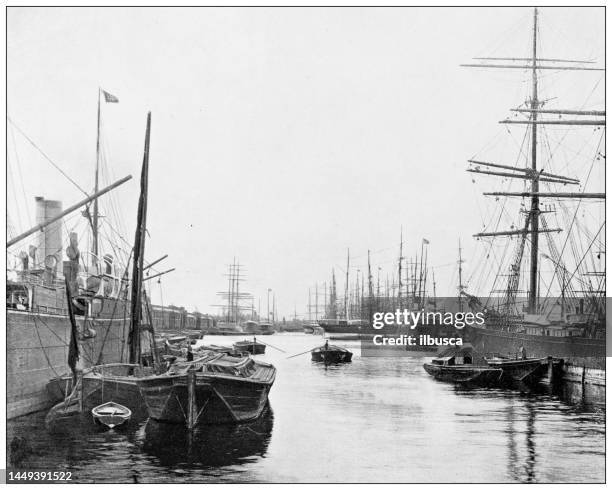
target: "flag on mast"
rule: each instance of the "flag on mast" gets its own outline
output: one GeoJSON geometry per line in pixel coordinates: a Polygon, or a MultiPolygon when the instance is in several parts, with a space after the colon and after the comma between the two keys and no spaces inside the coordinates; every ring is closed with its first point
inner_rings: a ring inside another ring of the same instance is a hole
{"type": "Polygon", "coordinates": [[[105,102],[110,103],[118,103],[119,101],[119,99],[115,96],[109,93],[102,89],[102,92],[104,96],[105,102]]]}

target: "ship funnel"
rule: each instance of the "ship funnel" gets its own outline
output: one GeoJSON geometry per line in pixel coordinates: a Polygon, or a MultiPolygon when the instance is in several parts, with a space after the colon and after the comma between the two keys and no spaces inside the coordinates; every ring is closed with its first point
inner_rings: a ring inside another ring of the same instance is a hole
{"type": "MultiPolygon", "coordinates": [[[[60,219],[50,224],[37,233],[35,241],[37,247],[36,252],[36,264],[40,266],[46,265],[55,267],[62,260],[62,230],[63,220],[60,219]]],[[[62,205],[61,201],[47,200],[42,197],[36,197],[36,224],[40,225],[62,213],[62,205]]]]}

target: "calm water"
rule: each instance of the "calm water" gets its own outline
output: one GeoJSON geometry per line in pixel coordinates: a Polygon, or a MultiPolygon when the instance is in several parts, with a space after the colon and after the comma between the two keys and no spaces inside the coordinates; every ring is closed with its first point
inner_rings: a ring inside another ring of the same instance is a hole
{"type": "MultiPolygon", "coordinates": [[[[278,334],[260,339],[286,351],[287,355],[268,347],[263,359],[274,363],[278,371],[267,412],[256,422],[239,426],[206,427],[190,435],[179,427],[146,421],[113,431],[100,431],[86,417],[79,423],[49,431],[44,427],[44,413],[23,417],[8,423],[8,442],[16,435],[26,437],[31,450],[19,466],[72,471],[74,480],[81,482],[484,482],[604,482],[605,414],[602,408],[565,403],[558,396],[493,389],[467,389],[435,381],[424,372],[421,358],[361,358],[358,341],[332,342],[354,350],[353,363],[326,368],[312,363],[308,355],[286,360],[287,356],[322,344],[321,338],[302,334],[278,334]]],[[[229,344],[241,337],[207,337],[206,343],[229,344]]]]}

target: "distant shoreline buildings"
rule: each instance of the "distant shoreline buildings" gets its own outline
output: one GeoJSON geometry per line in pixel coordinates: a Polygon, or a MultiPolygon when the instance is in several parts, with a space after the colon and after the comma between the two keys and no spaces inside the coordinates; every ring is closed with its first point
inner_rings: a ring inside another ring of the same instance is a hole
{"type": "Polygon", "coordinates": [[[214,327],[217,323],[217,319],[210,315],[201,313],[197,311],[190,312],[185,308],[172,305],[167,306],[157,305],[151,305],[151,315],[155,331],[162,331],[169,330],[173,331],[192,330],[205,330],[214,327]]]}

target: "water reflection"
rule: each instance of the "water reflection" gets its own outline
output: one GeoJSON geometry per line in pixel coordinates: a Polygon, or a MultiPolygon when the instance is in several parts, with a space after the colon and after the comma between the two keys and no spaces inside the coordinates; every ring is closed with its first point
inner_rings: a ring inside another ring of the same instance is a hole
{"type": "MultiPolygon", "coordinates": [[[[550,475],[555,482],[554,473],[544,475],[539,460],[558,445],[557,464],[563,465],[563,448],[567,447],[563,439],[571,434],[576,440],[573,450],[575,456],[601,455],[603,452],[594,452],[592,447],[585,443],[591,437],[601,437],[605,430],[604,410],[598,400],[584,396],[584,391],[579,385],[580,395],[577,402],[573,392],[567,393],[572,389],[572,385],[554,386],[543,383],[529,386],[519,385],[512,389],[473,387],[463,385],[452,386],[456,396],[482,400],[503,401],[506,408],[499,409],[504,412],[508,454],[507,475],[509,479],[524,483],[534,483],[551,480],[550,475]],[[586,448],[581,450],[582,444],[586,448]]],[[[574,482],[584,481],[589,475],[578,469],[563,481],[574,482]]],[[[487,413],[482,410],[478,415],[489,422],[497,422],[496,408],[487,413]]]]}
{"type": "MultiPolygon", "coordinates": [[[[353,362],[342,365],[318,365],[305,356],[287,359],[287,355],[270,348],[260,359],[274,364],[278,370],[277,379],[270,393],[270,407],[259,420],[238,426],[208,426],[199,428],[191,435],[180,426],[135,420],[121,430],[101,431],[87,414],[80,420],[49,431],[44,428],[44,413],[11,420],[7,425],[8,443],[16,436],[26,439],[28,448],[22,452],[19,467],[73,470],[77,482],[152,482],[156,483],[245,482],[598,482],[604,481],[605,443],[605,410],[582,392],[572,396],[568,389],[560,392],[547,385],[510,389],[467,387],[434,381],[422,368],[423,358],[361,358],[358,341],[342,344],[354,352],[353,362]]],[[[321,344],[320,338],[284,334],[267,341],[289,353],[298,353],[321,344]]],[[[218,337],[207,342],[227,345],[234,340],[218,337]]]]}
{"type": "Polygon", "coordinates": [[[272,409],[269,404],[261,417],[253,422],[236,425],[212,425],[199,427],[193,431],[188,431],[182,426],[162,423],[149,419],[136,434],[135,441],[141,448],[143,452],[156,457],[161,465],[170,468],[215,468],[251,462],[265,455],[271,437],[274,420],[272,409]]]}
{"type": "MultiPolygon", "coordinates": [[[[535,473],[536,455],[534,434],[535,420],[535,408],[532,400],[528,400],[525,405],[527,412],[527,421],[525,434],[527,453],[527,458],[524,465],[526,482],[535,482],[535,473]]],[[[517,476],[520,478],[520,472],[517,476]]]]}

